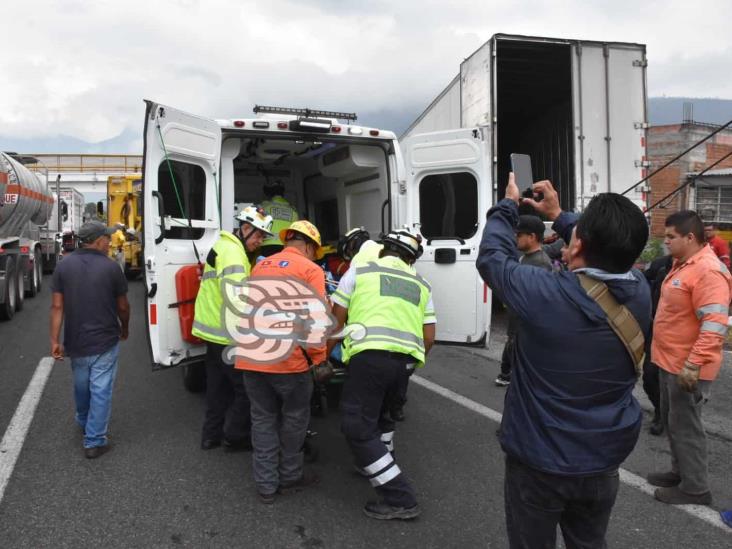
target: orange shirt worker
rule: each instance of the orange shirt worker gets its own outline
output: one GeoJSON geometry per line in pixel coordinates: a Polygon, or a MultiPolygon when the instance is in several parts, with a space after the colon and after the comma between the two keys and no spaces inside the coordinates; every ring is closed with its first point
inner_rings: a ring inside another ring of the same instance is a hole
{"type": "MultiPolygon", "coordinates": [[[[274,503],[276,493],[287,494],[317,482],[317,476],[304,470],[303,446],[310,417],[310,402],[313,389],[313,379],[309,370],[310,364],[318,364],[325,360],[325,330],[322,346],[303,346],[301,338],[303,334],[293,333],[291,339],[282,343],[291,352],[275,362],[256,360],[253,352],[246,359],[239,357],[234,367],[243,370],[244,383],[251,403],[253,458],[253,473],[260,501],[266,504],[274,503]]],[[[260,262],[253,269],[250,281],[254,285],[257,278],[282,278],[305,283],[316,295],[293,296],[289,299],[292,306],[301,304],[304,312],[313,298],[326,304],[324,271],[313,261],[322,257],[321,237],[316,227],[306,221],[296,221],[278,235],[284,244],[284,249],[260,262]]],[[[280,311],[269,311],[271,319],[278,315],[280,311]]],[[[301,327],[318,319],[307,319],[301,327]]],[[[267,287],[266,281],[259,281],[263,288],[267,287]]],[[[276,292],[281,296],[282,288],[276,292]]]]}
{"type": "Polygon", "coordinates": [[[660,367],[660,396],[661,416],[669,438],[672,459],[670,471],[648,475],[648,482],[659,487],[655,492],[656,499],[669,504],[694,504],[709,505],[712,500],[707,477],[707,443],[701,417],[703,405],[709,398],[712,381],[717,377],[722,361],[722,347],[727,332],[728,310],[732,288],[732,278],[729,271],[705,240],[703,223],[695,212],[687,210],[670,215],[666,220],[665,243],[674,260],[671,270],[664,280],[653,328],[652,361],[660,367]]]}

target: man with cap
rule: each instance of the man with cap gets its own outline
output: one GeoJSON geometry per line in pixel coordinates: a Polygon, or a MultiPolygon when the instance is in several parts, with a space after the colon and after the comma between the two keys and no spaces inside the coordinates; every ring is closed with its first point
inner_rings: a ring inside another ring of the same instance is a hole
{"type": "MultiPolygon", "coordinates": [[[[541,219],[533,215],[520,215],[518,224],[515,229],[517,248],[523,254],[518,261],[524,265],[531,265],[549,271],[553,269],[552,261],[543,249],[543,238],[545,227],[541,219]]],[[[511,372],[517,350],[517,342],[516,338],[517,328],[517,320],[514,314],[509,309],[508,318],[507,340],[503,350],[501,361],[501,371],[495,380],[496,386],[504,387],[510,384],[511,372]]]]}
{"type": "Polygon", "coordinates": [[[201,449],[208,450],[224,445],[226,451],[246,450],[251,449],[251,436],[250,405],[243,383],[241,372],[234,369],[233,364],[224,361],[224,351],[234,343],[224,325],[225,312],[221,285],[226,281],[241,283],[249,277],[251,268],[247,253],[257,251],[265,237],[272,236],[272,219],[261,207],[250,206],[243,209],[235,218],[240,227],[233,233],[221,230],[219,238],[207,255],[196,300],[192,334],[206,342],[206,409],[201,442],[201,449]]]}
{"type": "MultiPolygon", "coordinates": [[[[238,357],[235,368],[243,370],[243,379],[251,404],[254,479],[260,501],[265,504],[274,503],[276,493],[285,494],[300,490],[319,481],[317,475],[304,470],[304,445],[310,417],[310,402],[313,389],[313,380],[310,370],[311,364],[321,364],[325,359],[326,346],[324,341],[321,346],[296,346],[290,354],[273,363],[263,363],[238,357]]],[[[281,278],[304,283],[325,302],[326,298],[324,271],[314,261],[322,258],[321,236],[317,228],[307,221],[301,220],[280,231],[279,237],[284,243],[284,250],[259,262],[252,270],[252,278],[281,278]]],[[[304,323],[311,322],[312,318],[304,318],[304,323]]]]}
{"type": "Polygon", "coordinates": [[[272,235],[263,241],[259,254],[266,257],[283,250],[283,243],[279,236],[281,231],[288,228],[291,224],[299,219],[297,210],[284,197],[285,188],[282,180],[266,181],[262,191],[267,199],[260,204],[264,210],[273,220],[272,235]]]}
{"type": "Polygon", "coordinates": [[[86,458],[95,459],[110,449],[107,434],[111,410],[111,400],[118,361],[119,341],[128,338],[130,309],[127,297],[127,281],[116,263],[108,257],[111,235],[116,229],[107,227],[99,221],[90,221],[83,224],[78,233],[82,245],[57,265],[53,275],[50,320],[50,334],[51,354],[58,361],[69,355],[71,360],[76,410],[75,418],[82,430],[86,458]],[[59,339],[62,323],[64,327],[64,341],[62,346],[59,339]]]}

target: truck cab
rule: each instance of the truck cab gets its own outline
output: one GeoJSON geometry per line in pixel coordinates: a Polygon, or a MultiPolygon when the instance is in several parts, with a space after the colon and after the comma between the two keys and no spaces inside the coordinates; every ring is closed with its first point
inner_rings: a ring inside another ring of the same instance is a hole
{"type": "Polygon", "coordinates": [[[202,262],[222,230],[233,231],[236,209],[243,204],[263,202],[263,185],[272,178],[284,183],[286,200],[297,209],[300,217],[316,224],[325,243],[334,244],[352,227],[363,226],[375,240],[392,229],[406,225],[422,233],[426,250],[415,267],[431,283],[438,317],[437,340],[456,343],[483,343],[490,324],[490,297],[474,267],[484,222],[484,214],[491,204],[491,190],[486,188],[486,141],[481,128],[470,128],[416,135],[401,146],[393,132],[356,125],[354,114],[302,109],[255,107],[255,117],[214,121],[150,101],[146,101],[143,182],[143,252],[147,293],[147,320],[154,368],[201,362],[206,347],[187,336],[182,327],[182,306],[191,304],[181,302],[175,280],[181,269],[202,262]]]}

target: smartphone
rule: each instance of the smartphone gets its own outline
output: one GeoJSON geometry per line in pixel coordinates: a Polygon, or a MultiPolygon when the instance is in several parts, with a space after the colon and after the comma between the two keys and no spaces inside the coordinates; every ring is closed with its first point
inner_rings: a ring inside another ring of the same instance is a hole
{"type": "Polygon", "coordinates": [[[523,154],[511,153],[510,158],[512,167],[512,171],[521,196],[532,196],[526,192],[532,189],[534,183],[532,171],[531,158],[529,155],[523,154]]]}

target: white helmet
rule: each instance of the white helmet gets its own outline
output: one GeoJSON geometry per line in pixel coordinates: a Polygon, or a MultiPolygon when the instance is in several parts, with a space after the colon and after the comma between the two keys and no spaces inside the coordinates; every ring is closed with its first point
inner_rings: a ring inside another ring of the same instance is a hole
{"type": "Polygon", "coordinates": [[[423,254],[422,237],[417,233],[410,231],[405,225],[403,228],[389,233],[382,238],[382,243],[386,247],[401,251],[416,260],[423,254]]]}
{"type": "Polygon", "coordinates": [[[241,223],[248,223],[257,229],[265,233],[269,237],[273,236],[272,230],[273,218],[264,211],[264,209],[258,206],[253,205],[243,208],[234,218],[241,223]]]}

